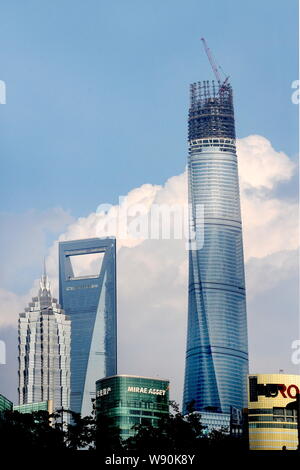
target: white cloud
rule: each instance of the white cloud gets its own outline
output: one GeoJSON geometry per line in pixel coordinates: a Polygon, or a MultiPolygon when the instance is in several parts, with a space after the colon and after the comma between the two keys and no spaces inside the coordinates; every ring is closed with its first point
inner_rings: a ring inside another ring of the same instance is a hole
{"type": "MultiPolygon", "coordinates": [[[[1,260],[0,281],[1,286],[0,291],[0,327],[11,326],[16,326],[17,322],[18,314],[23,311],[32,297],[36,295],[38,287],[38,280],[32,281],[32,275],[42,271],[42,265],[49,241],[49,236],[52,240],[63,230],[68,226],[73,219],[69,213],[60,208],[55,208],[42,211],[34,210],[30,210],[22,214],[8,213],[0,213],[0,220],[1,229],[0,236],[0,254],[1,260]]],[[[53,283],[56,291],[57,280],[53,283]]]]}
{"type": "Polygon", "coordinates": [[[291,250],[293,249],[276,252],[263,258],[251,258],[246,265],[247,283],[247,294],[248,300],[252,300],[262,293],[272,289],[277,285],[286,281],[289,279],[296,278],[298,271],[299,258],[298,257],[298,250],[291,250]]]}
{"type": "Polygon", "coordinates": [[[290,179],[295,169],[295,165],[288,157],[285,153],[276,151],[272,146],[270,141],[262,136],[256,135],[252,135],[245,138],[237,140],[237,151],[239,158],[240,184],[242,190],[251,188],[260,189],[265,188],[271,190],[277,183],[290,179]]]}
{"type": "MultiPolygon", "coordinates": [[[[187,253],[184,240],[137,240],[131,237],[118,240],[118,283],[119,371],[139,374],[170,377],[177,392],[173,397],[180,401],[183,376],[187,314],[187,253]]],[[[296,202],[280,199],[273,194],[272,190],[282,181],[289,181],[296,167],[284,153],[275,151],[268,140],[260,136],[250,136],[238,141],[239,170],[241,185],[241,197],[244,233],[245,257],[247,263],[248,297],[252,299],[293,275],[295,271],[295,256],[293,251],[298,247],[298,215],[296,202]]],[[[187,178],[185,173],[172,177],[162,186],[146,184],[129,192],[126,202],[129,207],[139,204],[143,205],[144,214],[148,214],[152,204],[184,205],[187,199],[187,178]]],[[[118,207],[113,205],[107,212],[96,212],[81,218],[70,224],[65,232],[59,236],[59,241],[102,236],[101,226],[116,220],[118,207]]],[[[0,325],[9,322],[7,311],[20,311],[20,301],[12,294],[3,293],[3,302],[0,294],[0,325]]],[[[47,259],[47,265],[54,291],[57,296],[57,242],[51,246],[47,259]]],[[[261,342],[268,341],[264,333],[257,332],[261,342]]],[[[11,323],[15,322],[16,315],[10,315],[11,323]]],[[[287,333],[290,325],[285,324],[287,333]]],[[[276,323],[272,327],[276,329],[276,323]]]]}
{"type": "Polygon", "coordinates": [[[9,325],[13,326],[17,326],[17,314],[21,312],[24,308],[24,304],[27,300],[27,295],[23,297],[14,293],[4,289],[0,289],[0,304],[1,320],[1,324],[0,322],[1,327],[5,327],[9,325]]]}
{"type": "Polygon", "coordinates": [[[252,194],[242,193],[241,198],[245,255],[246,262],[251,257],[262,258],[269,255],[286,249],[293,250],[297,248],[299,244],[298,225],[298,204],[293,201],[283,200],[273,197],[268,194],[252,194]]]}

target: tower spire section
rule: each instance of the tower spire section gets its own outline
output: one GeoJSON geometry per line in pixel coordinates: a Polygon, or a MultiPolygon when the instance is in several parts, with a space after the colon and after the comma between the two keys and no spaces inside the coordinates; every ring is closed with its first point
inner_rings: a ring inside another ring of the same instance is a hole
{"type": "Polygon", "coordinates": [[[39,296],[51,296],[50,289],[50,283],[48,279],[46,268],[46,262],[44,257],[43,266],[43,273],[41,277],[40,282],[39,296]]]}

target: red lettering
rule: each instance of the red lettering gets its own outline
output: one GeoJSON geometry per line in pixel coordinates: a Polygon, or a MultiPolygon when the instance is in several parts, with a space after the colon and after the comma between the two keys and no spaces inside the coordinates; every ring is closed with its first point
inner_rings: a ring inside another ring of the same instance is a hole
{"type": "Polygon", "coordinates": [[[291,398],[296,398],[299,393],[299,388],[295,385],[290,385],[287,390],[288,396],[291,398]],[[291,390],[294,389],[295,391],[293,395],[291,391],[291,390]]]}
{"type": "Polygon", "coordinates": [[[287,398],[286,394],[285,393],[287,387],[283,384],[278,384],[278,388],[283,398],[287,398]]]}

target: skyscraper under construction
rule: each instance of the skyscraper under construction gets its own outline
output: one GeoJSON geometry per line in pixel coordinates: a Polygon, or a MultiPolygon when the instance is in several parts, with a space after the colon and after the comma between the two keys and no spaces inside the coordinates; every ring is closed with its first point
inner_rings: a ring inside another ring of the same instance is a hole
{"type": "Polygon", "coordinates": [[[231,410],[246,407],[248,359],[246,305],[242,232],[237,159],[235,141],[235,128],[232,89],[227,79],[222,83],[204,81],[192,84],[190,88],[188,176],[189,200],[191,209],[190,224],[190,232],[195,234],[196,244],[189,250],[189,279],[188,322],[185,377],[183,404],[184,412],[188,412],[188,404],[193,401],[195,410],[201,412],[205,424],[212,428],[228,424],[231,410]]]}

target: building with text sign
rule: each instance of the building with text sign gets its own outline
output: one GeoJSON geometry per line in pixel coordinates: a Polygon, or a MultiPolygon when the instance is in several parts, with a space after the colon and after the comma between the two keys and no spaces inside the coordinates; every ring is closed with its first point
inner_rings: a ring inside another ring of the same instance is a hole
{"type": "Polygon", "coordinates": [[[111,426],[118,428],[122,439],[127,439],[135,434],[134,426],[142,424],[157,426],[160,418],[169,414],[169,381],[156,378],[152,378],[129,375],[116,375],[101,379],[96,382],[96,415],[98,419],[102,415],[110,418],[111,426]]]}
{"type": "Polygon", "coordinates": [[[299,411],[296,406],[297,398],[300,392],[300,375],[276,374],[259,374],[249,376],[248,398],[249,398],[248,406],[249,436],[250,450],[281,450],[285,448],[287,450],[296,450],[298,446],[299,411]]]}

